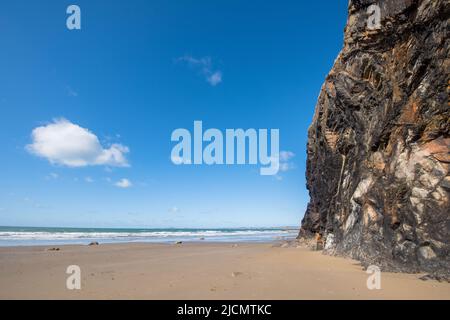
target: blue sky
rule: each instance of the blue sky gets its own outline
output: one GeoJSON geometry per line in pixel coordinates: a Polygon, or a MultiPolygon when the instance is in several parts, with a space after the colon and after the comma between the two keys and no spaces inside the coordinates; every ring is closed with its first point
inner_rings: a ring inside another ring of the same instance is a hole
{"type": "Polygon", "coordinates": [[[262,1],[210,0],[182,1],[152,0],[108,1],[19,1],[4,1],[0,6],[0,140],[2,148],[0,163],[0,225],[90,227],[226,227],[299,225],[309,198],[305,183],[306,137],[320,88],[342,45],[347,7],[346,1],[262,1]],[[178,128],[192,129],[194,120],[202,120],[204,128],[263,128],[280,130],[280,149],[296,154],[289,161],[289,169],[276,176],[260,176],[258,166],[175,166],[170,160],[172,131],[178,128]],[[33,129],[63,122],[81,130],[89,130],[93,147],[100,154],[120,153],[125,159],[93,157],[81,166],[71,166],[39,155],[28,148],[34,141],[32,135],[33,129]],[[76,3],[81,9],[81,30],[67,30],[66,25],[66,7],[76,3]]]}

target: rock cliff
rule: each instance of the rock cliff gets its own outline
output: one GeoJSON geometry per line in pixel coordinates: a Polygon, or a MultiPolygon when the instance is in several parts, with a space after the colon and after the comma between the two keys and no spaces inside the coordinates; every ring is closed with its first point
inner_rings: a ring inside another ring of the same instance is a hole
{"type": "Polygon", "coordinates": [[[449,0],[350,0],[344,46],[322,88],[308,135],[307,184],[310,194],[310,201],[298,237],[322,239],[325,253],[348,256],[359,260],[365,265],[374,264],[385,270],[413,272],[422,271],[449,278],[450,270],[450,112],[449,99],[450,42],[448,37],[450,10],[449,0]],[[379,9],[380,19],[375,28],[367,22],[374,17],[373,4],[379,9]]]}

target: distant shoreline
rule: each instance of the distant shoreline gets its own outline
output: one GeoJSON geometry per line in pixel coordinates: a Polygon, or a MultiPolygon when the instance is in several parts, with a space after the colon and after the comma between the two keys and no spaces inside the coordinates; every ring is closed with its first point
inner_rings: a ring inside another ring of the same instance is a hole
{"type": "Polygon", "coordinates": [[[79,245],[84,245],[92,242],[118,244],[119,243],[157,243],[190,242],[202,241],[209,242],[250,242],[269,243],[274,241],[285,240],[292,240],[297,236],[298,230],[285,227],[281,228],[274,227],[268,228],[76,228],[34,227],[0,227],[0,247],[18,246],[79,245]]]}

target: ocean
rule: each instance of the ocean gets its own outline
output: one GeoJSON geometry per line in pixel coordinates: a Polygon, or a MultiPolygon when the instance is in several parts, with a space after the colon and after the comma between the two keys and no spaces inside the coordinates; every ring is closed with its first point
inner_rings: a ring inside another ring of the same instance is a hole
{"type": "Polygon", "coordinates": [[[270,242],[278,240],[288,240],[293,239],[298,235],[298,230],[285,228],[234,228],[212,229],[171,228],[163,229],[149,229],[145,228],[139,229],[97,228],[54,228],[32,227],[0,227],[0,246],[58,245],[69,244],[88,244],[94,241],[101,243],[125,243],[136,242],[159,243],[169,243],[178,241],[191,242],[205,241],[210,242],[270,242]]]}

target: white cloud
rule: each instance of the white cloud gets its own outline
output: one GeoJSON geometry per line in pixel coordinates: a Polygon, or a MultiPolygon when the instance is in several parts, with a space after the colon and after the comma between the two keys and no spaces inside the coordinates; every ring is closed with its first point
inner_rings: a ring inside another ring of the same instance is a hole
{"type": "Polygon", "coordinates": [[[114,186],[121,188],[129,188],[133,185],[132,184],[128,179],[122,179],[114,184],[116,185],[114,186]]]}
{"type": "Polygon", "coordinates": [[[206,81],[212,86],[216,86],[222,82],[222,72],[219,70],[214,70],[213,67],[211,58],[208,57],[197,58],[187,55],[176,59],[177,62],[183,62],[187,64],[192,68],[198,69],[203,76],[204,76],[206,81]]]}
{"type": "Polygon", "coordinates": [[[112,144],[109,148],[105,148],[101,145],[97,136],[88,130],[70,122],[65,119],[58,119],[47,125],[35,128],[32,132],[32,143],[25,147],[31,153],[47,159],[50,163],[72,167],[82,167],[96,165],[103,165],[123,167],[129,166],[125,154],[129,152],[128,147],[118,144],[112,144]]]}
{"type": "MultiPolygon", "coordinates": [[[[286,172],[290,170],[295,169],[295,164],[291,161],[295,156],[294,152],[288,151],[281,151],[279,154],[279,172],[286,172]]],[[[275,179],[279,181],[284,180],[282,179],[284,178],[279,175],[275,175],[275,179]]]]}
{"type": "Polygon", "coordinates": [[[215,72],[209,76],[208,75],[207,80],[212,86],[216,86],[216,85],[222,82],[222,73],[220,71],[216,71],[218,72],[215,72]]]}

